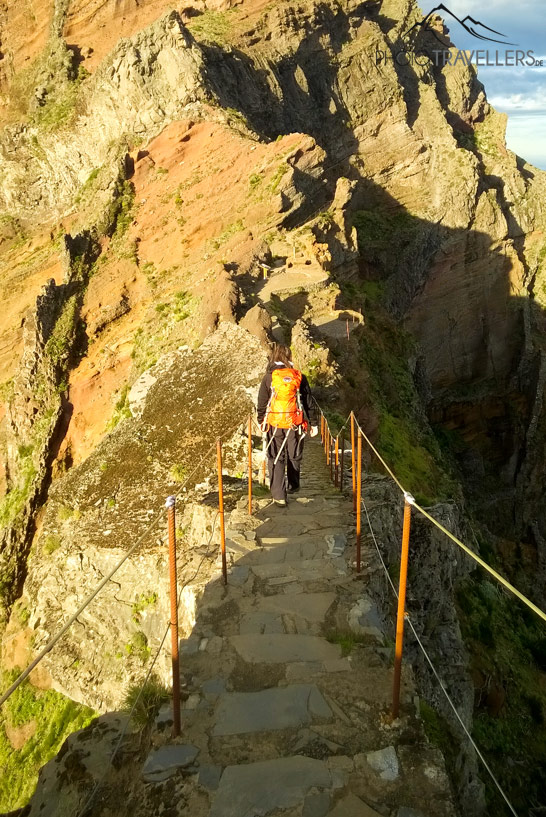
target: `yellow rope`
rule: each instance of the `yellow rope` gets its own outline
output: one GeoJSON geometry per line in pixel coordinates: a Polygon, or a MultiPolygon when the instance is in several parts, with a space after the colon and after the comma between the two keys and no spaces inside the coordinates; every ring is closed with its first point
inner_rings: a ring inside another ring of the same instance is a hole
{"type": "Polygon", "coordinates": [[[512,585],[501,575],[491,567],[473,551],[455,536],[426,511],[414,502],[413,506],[425,517],[461,548],[505,587],[509,590],[545,621],[546,621],[546,614],[512,585]]]}
{"type": "MultiPolygon", "coordinates": [[[[443,533],[448,537],[497,580],[501,584],[512,593],[541,618],[546,622],[546,613],[526,597],[509,582],[482,559],[470,548],[460,540],[412,499],[411,503],[414,508],[437,527],[443,533]]],[[[363,431],[355,417],[355,423],[358,430],[387,472],[407,499],[409,495],[386,462],[377,450],[371,441],[363,431]]]]}

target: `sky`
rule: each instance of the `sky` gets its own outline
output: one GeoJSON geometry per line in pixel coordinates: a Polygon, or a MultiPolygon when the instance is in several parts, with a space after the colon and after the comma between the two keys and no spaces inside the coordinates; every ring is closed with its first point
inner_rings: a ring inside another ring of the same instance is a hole
{"type": "MultiPolygon", "coordinates": [[[[485,25],[506,35],[506,40],[517,45],[505,46],[511,50],[520,49],[526,52],[532,50],[536,59],[544,59],[543,67],[482,66],[478,68],[478,77],[485,88],[488,100],[497,110],[508,114],[507,143],[509,148],[535,166],[546,170],[546,0],[443,0],[444,4],[461,19],[468,14],[485,25]]],[[[498,49],[504,57],[505,48],[497,43],[480,41],[468,34],[455,22],[450,23],[451,18],[440,11],[450,30],[450,36],[455,46],[461,49],[487,49],[493,54],[498,49]]],[[[440,0],[418,0],[420,8],[426,13],[439,4],[440,0]]]]}

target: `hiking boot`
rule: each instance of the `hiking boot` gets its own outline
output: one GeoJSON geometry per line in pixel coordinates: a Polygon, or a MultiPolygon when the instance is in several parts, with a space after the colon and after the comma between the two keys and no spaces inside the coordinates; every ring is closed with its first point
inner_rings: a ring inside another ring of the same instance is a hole
{"type": "Polygon", "coordinates": [[[280,506],[286,506],[287,504],[286,500],[282,499],[273,499],[274,503],[280,506]]]}
{"type": "Polygon", "coordinates": [[[291,494],[299,492],[300,488],[299,486],[297,487],[289,487],[288,489],[288,493],[291,494]]]}

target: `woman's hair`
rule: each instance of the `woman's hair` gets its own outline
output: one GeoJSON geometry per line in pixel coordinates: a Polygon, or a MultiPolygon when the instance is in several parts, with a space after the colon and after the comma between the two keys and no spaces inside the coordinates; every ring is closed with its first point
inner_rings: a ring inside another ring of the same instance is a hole
{"type": "Polygon", "coordinates": [[[291,352],[289,347],[283,344],[277,343],[272,344],[271,352],[269,358],[269,363],[272,364],[276,362],[281,362],[289,366],[291,365],[291,352]]]}

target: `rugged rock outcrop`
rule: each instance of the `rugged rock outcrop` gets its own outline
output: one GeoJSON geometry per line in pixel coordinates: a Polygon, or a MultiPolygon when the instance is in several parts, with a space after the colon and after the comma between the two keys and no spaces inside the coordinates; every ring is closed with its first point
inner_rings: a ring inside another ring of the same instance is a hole
{"type": "MultiPolygon", "coordinates": [[[[411,550],[407,597],[407,610],[419,638],[441,679],[466,728],[471,731],[473,721],[474,689],[468,666],[468,652],[464,645],[453,601],[455,586],[472,571],[473,563],[425,519],[414,513],[412,517],[411,550]]],[[[432,671],[409,626],[405,625],[404,655],[411,661],[421,695],[441,714],[460,742],[459,753],[453,768],[459,803],[465,816],[483,814],[485,806],[483,786],[480,780],[478,761],[432,671]]],[[[402,531],[402,505],[399,491],[388,477],[369,475],[366,481],[366,521],[364,527],[367,544],[378,546],[390,573],[397,571],[402,531]],[[398,514],[391,511],[398,506],[400,510],[398,514]]],[[[364,571],[367,577],[366,592],[372,596],[388,622],[394,618],[393,591],[381,565],[365,565],[364,571]]],[[[429,509],[432,516],[456,535],[470,541],[462,513],[454,504],[442,503],[429,509]]]]}
{"type": "MultiPolygon", "coordinates": [[[[57,649],[45,661],[55,687],[79,701],[85,700],[101,712],[118,706],[128,681],[139,676],[139,669],[159,646],[168,618],[166,585],[168,578],[165,517],[157,511],[164,505],[167,491],[180,495],[178,528],[183,541],[180,569],[181,586],[192,578],[192,585],[183,596],[186,612],[180,623],[187,636],[191,630],[196,588],[204,585],[215,569],[218,539],[215,505],[208,507],[206,481],[200,492],[202,507],[191,500],[193,487],[214,472],[215,454],[207,441],[223,436],[226,462],[233,471],[245,441],[239,434],[265,366],[265,356],[256,338],[233,324],[225,323],[196,351],[182,350],[163,358],[134,385],[129,398],[134,417],[126,419],[104,439],[90,458],[56,482],[50,493],[40,534],[34,546],[24,591],[33,610],[29,623],[34,630],[36,648],[43,646],[132,546],[139,546],[99,596],[83,613],[57,649]]],[[[165,665],[158,671],[167,678],[165,665]]]]}
{"type": "MultiPolygon", "coordinates": [[[[199,350],[175,352],[146,376],[151,387],[145,404],[138,406],[139,381],[128,402],[137,418],[127,420],[98,446],[94,454],[53,488],[25,590],[38,599],[32,620],[41,644],[58,625],[62,597],[70,600],[62,614],[77,608],[79,587],[90,589],[162,501],[169,468],[179,463],[179,475],[192,465],[200,444],[201,402],[229,387],[227,376],[239,365],[238,413],[250,404],[243,385],[258,377],[262,359],[257,343],[235,325],[240,318],[264,338],[272,329],[259,302],[266,290],[258,276],[258,263],[288,263],[286,246],[312,248],[316,267],[337,282],[347,308],[365,305],[371,316],[378,302],[412,335],[411,370],[419,381],[422,404],[408,408],[422,428],[428,421],[459,433],[462,442],[453,455],[466,481],[471,508],[493,531],[529,548],[537,570],[528,587],[540,600],[546,583],[546,514],[543,506],[545,439],[544,280],[545,176],[505,149],[505,119],[490,108],[472,67],[395,64],[390,56],[420,12],[412,0],[384,0],[381,4],[342,0],[267,3],[247,0],[229,18],[194,14],[204,10],[221,11],[232,3],[190,3],[184,18],[172,11],[139,34],[132,2],[88,7],[76,1],[41,10],[36,44],[28,43],[29,56],[44,40],[44,20],[53,15],[48,50],[52,64],[38,67],[26,124],[8,128],[0,142],[1,207],[10,216],[1,229],[10,246],[23,239],[19,225],[62,214],[70,220],[87,196],[101,213],[120,195],[120,185],[131,175],[130,190],[143,191],[147,172],[163,179],[186,161],[186,154],[155,145],[157,162],[148,153],[151,138],[161,133],[182,145],[193,138],[208,162],[199,174],[176,175],[160,194],[177,217],[157,216],[158,192],[142,195],[129,219],[146,222],[147,234],[128,233],[112,240],[112,218],[102,238],[105,262],[118,270],[118,299],[99,298],[100,284],[91,285],[87,342],[103,344],[107,327],[126,321],[113,346],[125,348],[125,373],[132,353],[143,370],[155,359],[135,330],[150,339],[152,319],[141,332],[138,295],[156,299],[161,352],[212,333],[199,350]],[[126,35],[100,64],[92,42],[96,27],[127,11],[126,35]],[[228,125],[237,136],[239,148],[220,157],[236,167],[231,178],[219,173],[220,158],[204,147],[228,125]],[[193,335],[172,332],[162,313],[174,324],[192,298],[199,316],[193,335]],[[180,409],[173,391],[184,371],[195,408],[172,424],[180,409]],[[52,93],[52,66],[62,68],[59,95],[52,93]],[[155,267],[152,245],[162,239],[167,247],[155,267]],[[242,151],[255,151],[256,162],[237,166],[242,151]],[[159,299],[166,279],[176,305],[159,299]],[[96,73],[77,75],[80,56],[96,73]],[[223,360],[214,357],[216,345],[227,350],[223,360]],[[284,247],[274,260],[270,247],[284,247]],[[253,230],[244,221],[254,213],[253,230]],[[206,209],[195,204],[206,196],[206,209]]],[[[69,641],[57,664],[49,658],[54,684],[98,706],[111,705],[138,663],[131,612],[163,574],[164,556],[157,541],[140,564],[148,579],[132,564],[122,593],[112,589],[104,618],[92,611],[79,642],[69,641]],[[128,671],[116,669],[116,643],[127,645],[128,671]],[[98,634],[111,641],[105,658],[98,634]],[[108,692],[93,690],[99,674],[108,692]],[[120,598],[125,614],[120,623],[116,617],[120,598]]],[[[440,557],[439,545],[416,529],[420,555],[429,554],[419,599],[442,598],[437,604],[420,602],[416,616],[441,661],[448,664],[452,690],[469,724],[471,694],[460,665],[466,663],[449,594],[463,567],[440,557]]],[[[36,345],[27,345],[11,415],[8,477],[12,480],[28,444],[37,387],[46,382],[53,408],[40,458],[54,457],[62,371],[70,364],[62,349],[62,366],[50,371],[34,360],[53,330],[36,320],[36,345]]],[[[290,331],[301,365],[322,375],[325,385],[342,382],[345,347],[367,369],[356,332],[343,349],[338,339],[325,332],[319,345],[310,325],[309,290],[287,295],[282,331],[290,331]],[[342,362],[332,377],[333,352],[342,362]]],[[[38,501],[22,515],[26,529],[8,532],[10,561],[19,547],[23,565],[38,501]]],[[[155,645],[165,610],[139,612],[145,637],[155,645]]],[[[219,432],[225,419],[240,420],[219,398],[205,416],[219,432]]],[[[459,777],[466,807],[475,795],[472,765],[459,777]]],[[[405,358],[377,378],[393,381],[406,364],[405,358]]],[[[159,0],[146,6],[145,22],[166,9],[159,0]]],[[[449,526],[464,525],[452,508],[442,509],[449,526]]],[[[26,49],[14,42],[12,68],[16,70],[26,49]]],[[[434,699],[425,668],[419,667],[424,691],[434,699]]],[[[390,390],[381,388],[380,409],[389,409],[390,390]]],[[[41,463],[37,497],[46,476],[41,463]]],[[[394,417],[400,428],[406,419],[402,411],[394,417]]],[[[17,18],[10,9],[8,36],[17,18]]]]}
{"type": "Polygon", "coordinates": [[[32,216],[64,212],[79,188],[85,183],[93,170],[100,167],[108,160],[111,147],[125,137],[133,141],[145,133],[148,137],[162,129],[168,121],[180,117],[185,107],[203,97],[203,62],[201,52],[184,27],[178,14],[173,11],[132,40],[122,40],[90,80],[85,95],[81,95],[83,110],[74,113],[75,120],[69,129],[65,127],[59,132],[49,133],[32,126],[8,130],[3,140],[0,151],[0,166],[3,177],[2,208],[32,216]]]}

